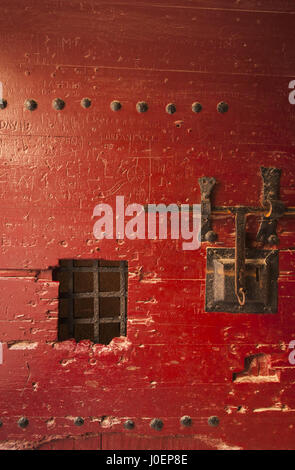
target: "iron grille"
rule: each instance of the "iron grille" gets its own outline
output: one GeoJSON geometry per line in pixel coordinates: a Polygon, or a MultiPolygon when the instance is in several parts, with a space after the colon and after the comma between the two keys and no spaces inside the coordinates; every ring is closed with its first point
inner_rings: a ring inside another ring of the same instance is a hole
{"type": "Polygon", "coordinates": [[[127,302],[128,267],[127,261],[89,260],[82,260],[64,259],[59,261],[59,267],[54,270],[53,279],[59,282],[59,341],[74,337],[78,342],[82,339],[90,339],[96,343],[108,344],[114,336],[126,336],[127,302]]]}

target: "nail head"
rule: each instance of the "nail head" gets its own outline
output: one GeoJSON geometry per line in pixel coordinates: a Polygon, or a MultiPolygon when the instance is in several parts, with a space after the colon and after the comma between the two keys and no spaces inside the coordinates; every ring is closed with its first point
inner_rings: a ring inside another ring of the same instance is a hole
{"type": "Polygon", "coordinates": [[[58,98],[57,97],[54,101],[53,99],[53,108],[57,110],[61,110],[64,109],[65,105],[65,103],[62,99],[58,98]]]}
{"type": "Polygon", "coordinates": [[[136,104],[136,108],[139,113],[142,113],[147,112],[148,108],[148,104],[147,103],[142,101],[143,102],[139,102],[136,104]]]}

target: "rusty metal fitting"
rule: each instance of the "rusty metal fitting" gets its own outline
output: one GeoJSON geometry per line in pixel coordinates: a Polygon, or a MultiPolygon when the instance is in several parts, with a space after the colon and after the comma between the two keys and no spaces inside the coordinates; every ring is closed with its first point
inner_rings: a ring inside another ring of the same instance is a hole
{"type": "Polygon", "coordinates": [[[138,102],[136,105],[136,109],[139,113],[143,113],[148,111],[148,105],[147,103],[142,101],[143,102],[138,102]]]}
{"type": "Polygon", "coordinates": [[[57,110],[61,110],[64,109],[65,105],[65,102],[61,99],[59,98],[57,98],[53,100],[52,104],[53,108],[57,110]]]}
{"type": "Polygon", "coordinates": [[[29,99],[25,101],[25,108],[30,111],[32,111],[36,110],[38,105],[36,101],[32,99],[29,99]]]}
{"type": "Polygon", "coordinates": [[[7,106],[7,100],[3,99],[0,99],[0,109],[5,109],[7,106]]]}
{"type": "Polygon", "coordinates": [[[186,416],[181,417],[180,422],[182,426],[186,427],[190,427],[192,425],[192,421],[191,417],[186,415],[186,416]]]}
{"type": "Polygon", "coordinates": [[[205,241],[212,243],[216,241],[217,239],[217,235],[214,231],[210,230],[205,234],[205,241]]]}
{"type": "Polygon", "coordinates": [[[134,421],[130,419],[129,419],[125,421],[124,424],[125,429],[132,430],[130,429],[134,429],[135,425],[134,421]]]}
{"type": "Polygon", "coordinates": [[[217,105],[217,111],[222,114],[227,112],[229,108],[229,105],[225,102],[219,102],[217,105]]]}
{"type": "Polygon", "coordinates": [[[279,238],[276,234],[272,234],[268,237],[267,241],[269,245],[274,246],[272,245],[277,245],[279,242],[279,238]]]}
{"type": "Polygon", "coordinates": [[[271,200],[269,199],[265,201],[265,205],[267,209],[267,213],[265,215],[266,218],[277,219],[283,216],[285,212],[285,206],[283,202],[278,200],[271,200]]]}
{"type": "Polygon", "coordinates": [[[76,419],[75,417],[74,424],[77,426],[82,426],[84,423],[84,419],[81,417],[77,417],[76,419]]]}
{"type": "Polygon", "coordinates": [[[88,98],[83,98],[81,101],[81,106],[86,109],[90,107],[91,105],[91,100],[88,98]]]}
{"type": "Polygon", "coordinates": [[[163,427],[163,425],[164,425],[162,420],[157,418],[154,418],[150,423],[150,427],[156,430],[160,431],[163,427]]]}
{"type": "Polygon", "coordinates": [[[202,107],[201,103],[198,102],[194,102],[192,105],[192,111],[195,113],[200,113],[202,111],[202,107]]]}
{"type": "Polygon", "coordinates": [[[165,109],[167,113],[172,115],[173,114],[176,112],[176,105],[172,103],[171,103],[167,104],[167,105],[165,109]]]}
{"type": "Polygon", "coordinates": [[[213,427],[217,427],[219,425],[219,421],[220,422],[218,417],[216,416],[212,416],[208,418],[208,424],[213,427]]]}
{"type": "Polygon", "coordinates": [[[120,110],[122,107],[121,103],[119,101],[115,100],[111,102],[110,106],[111,110],[115,112],[120,110]]]}
{"type": "Polygon", "coordinates": [[[19,427],[24,428],[26,428],[29,424],[29,422],[27,418],[25,417],[21,417],[18,422],[19,427]]]}

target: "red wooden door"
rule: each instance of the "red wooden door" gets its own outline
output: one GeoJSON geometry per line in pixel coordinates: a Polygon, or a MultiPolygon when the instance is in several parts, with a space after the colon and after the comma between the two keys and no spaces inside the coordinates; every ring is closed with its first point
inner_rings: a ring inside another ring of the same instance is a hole
{"type": "MultiPolygon", "coordinates": [[[[282,217],[278,223],[279,251],[278,309],[276,314],[205,312],[206,247],[213,245],[206,242],[197,250],[183,250],[181,239],[96,239],[93,234],[93,208],[102,202],[114,207],[116,196],[124,196],[126,204],[199,204],[201,199],[198,177],[210,176],[219,181],[214,194],[215,206],[259,205],[261,193],[260,166],[281,168],[280,198],[288,207],[295,206],[294,177],[294,107],[289,83],[295,78],[293,37],[295,12],[292,0],[250,0],[114,1],[12,0],[3,5],[0,22],[2,99],[0,113],[0,159],[1,243],[0,268],[0,340],[4,354],[0,370],[0,448],[95,449],[268,449],[294,448],[294,367],[289,359],[288,345],[295,335],[294,300],[294,217],[282,217]],[[128,261],[127,337],[119,334],[108,344],[58,339],[59,284],[51,274],[63,259],[128,261]],[[62,109],[55,109],[51,103],[58,98],[66,104],[62,109]],[[242,371],[250,356],[250,365],[239,381],[233,378],[242,371]],[[163,422],[160,430],[149,426],[155,417],[163,422]],[[226,112],[216,110],[220,101],[228,104],[226,112]],[[140,101],[148,104],[143,113],[135,107],[140,101]],[[187,427],[180,423],[183,416],[192,418],[187,427]],[[133,429],[124,428],[125,421],[133,421],[133,429]]],[[[235,233],[232,217],[214,217],[212,226],[218,234],[217,247],[234,247],[235,233]]],[[[253,248],[258,227],[257,217],[249,217],[247,229],[253,248]]]]}

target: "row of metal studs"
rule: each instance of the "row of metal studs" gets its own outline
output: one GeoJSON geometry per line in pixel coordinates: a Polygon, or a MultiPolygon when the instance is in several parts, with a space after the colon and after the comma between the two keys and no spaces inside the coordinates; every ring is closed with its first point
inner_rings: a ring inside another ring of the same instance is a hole
{"type": "MultiPolygon", "coordinates": [[[[156,430],[160,430],[163,428],[164,424],[162,420],[158,418],[153,418],[150,423],[150,427],[156,430]]],[[[192,420],[190,416],[183,416],[180,420],[181,425],[185,427],[190,427],[192,424],[192,420]]],[[[219,425],[219,418],[215,416],[208,417],[208,425],[215,427],[219,425]]],[[[18,425],[22,428],[26,428],[29,424],[29,420],[25,417],[21,417],[18,421],[18,425]]],[[[134,420],[128,419],[123,424],[126,429],[130,430],[134,429],[135,425],[134,420]]],[[[84,420],[81,416],[74,419],[74,424],[77,426],[81,426],[84,424],[84,420]]],[[[0,419],[0,427],[4,424],[0,419]]]]}
{"type": "MultiPolygon", "coordinates": [[[[53,108],[57,110],[63,110],[66,104],[65,101],[59,98],[55,98],[52,103],[53,108]]],[[[27,99],[24,104],[25,108],[30,111],[37,110],[38,104],[35,100],[31,99],[27,99]]],[[[146,102],[142,101],[136,104],[136,109],[139,113],[143,113],[148,111],[148,105],[146,102]]],[[[220,113],[226,113],[229,107],[227,103],[223,102],[219,102],[217,105],[217,111],[220,113]]],[[[123,107],[120,101],[115,100],[111,102],[110,107],[112,111],[118,111],[123,107]]],[[[203,108],[200,102],[194,102],[191,108],[194,113],[198,113],[202,111],[203,108]]],[[[174,114],[176,111],[176,105],[172,103],[168,103],[165,109],[168,114],[174,114]]],[[[83,98],[80,103],[83,108],[89,108],[91,105],[91,100],[88,98],[83,98]]],[[[7,106],[7,100],[3,99],[0,99],[0,109],[5,109],[7,106]]]]}

